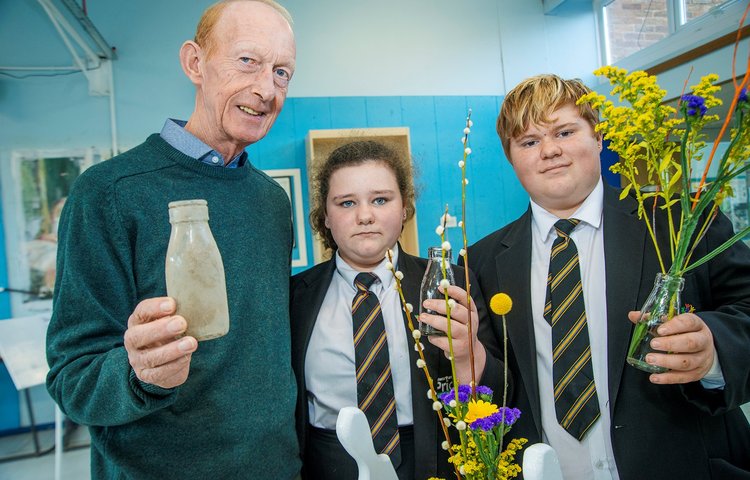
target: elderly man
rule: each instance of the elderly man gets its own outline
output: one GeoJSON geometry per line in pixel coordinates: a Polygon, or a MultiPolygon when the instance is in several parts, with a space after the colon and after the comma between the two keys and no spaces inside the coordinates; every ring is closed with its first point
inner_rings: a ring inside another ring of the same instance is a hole
{"type": "Polygon", "coordinates": [[[290,363],[288,282],[292,241],[288,199],[280,186],[249,163],[245,148],[266,135],[282,108],[295,65],[295,42],[288,11],[271,0],[226,0],[209,7],[202,16],[194,40],[185,42],[180,51],[181,66],[196,88],[195,109],[187,122],[169,119],[161,131],[133,149],[86,171],[77,181],[63,211],[59,229],[58,271],[53,314],[48,333],[49,392],[71,420],[91,426],[92,477],[145,479],[268,478],[291,479],[299,475],[300,465],[294,422],[296,389],[290,363]],[[211,228],[224,261],[231,326],[228,335],[198,344],[195,338],[184,335],[187,320],[175,314],[175,301],[166,296],[164,265],[170,230],[167,211],[169,201],[206,198],[210,210],[211,228]]]}

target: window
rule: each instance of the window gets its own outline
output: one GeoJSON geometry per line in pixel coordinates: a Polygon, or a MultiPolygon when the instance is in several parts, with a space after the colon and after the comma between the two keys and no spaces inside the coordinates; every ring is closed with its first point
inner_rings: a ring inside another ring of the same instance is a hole
{"type": "Polygon", "coordinates": [[[684,23],[685,23],[709,13],[712,8],[729,2],[725,0],[683,0],[684,6],[684,23]]]}
{"type": "MultiPolygon", "coordinates": [[[[712,16],[721,16],[724,8],[740,2],[734,0],[604,0],[601,7],[604,48],[605,55],[604,62],[608,64],[615,63],[663,40],[683,32],[687,33],[689,25],[713,21],[712,16]]],[[[734,20],[734,29],[738,20],[734,20]]]]}

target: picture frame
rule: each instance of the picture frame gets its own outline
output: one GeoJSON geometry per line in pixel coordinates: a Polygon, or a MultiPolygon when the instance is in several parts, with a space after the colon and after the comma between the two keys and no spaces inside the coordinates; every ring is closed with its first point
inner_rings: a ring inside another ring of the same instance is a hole
{"type": "Polygon", "coordinates": [[[57,241],[57,224],[60,212],[75,179],[87,168],[102,159],[95,147],[70,149],[37,149],[15,150],[0,164],[2,196],[3,220],[7,252],[14,252],[7,256],[8,285],[3,286],[11,295],[11,312],[14,317],[32,315],[51,311],[55,276],[57,241]]]}
{"type": "Polygon", "coordinates": [[[306,224],[303,209],[303,202],[301,176],[301,170],[297,168],[295,169],[280,169],[264,170],[264,172],[276,181],[286,192],[290,199],[292,220],[294,232],[294,242],[291,267],[305,267],[308,265],[306,224]]]}

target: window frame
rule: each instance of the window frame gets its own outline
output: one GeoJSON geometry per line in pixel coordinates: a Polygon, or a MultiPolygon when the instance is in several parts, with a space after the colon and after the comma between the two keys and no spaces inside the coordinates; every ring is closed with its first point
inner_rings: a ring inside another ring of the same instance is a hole
{"type": "Polygon", "coordinates": [[[670,34],[665,38],[613,63],[609,61],[611,57],[608,37],[605,7],[617,0],[594,0],[597,26],[599,31],[600,53],[600,65],[615,65],[630,70],[647,70],[669,61],[676,57],[696,49],[712,41],[736,31],[745,6],[743,0],[730,0],[726,3],[716,7],[707,13],[691,20],[687,21],[685,5],[685,0],[666,0],[670,34]]]}

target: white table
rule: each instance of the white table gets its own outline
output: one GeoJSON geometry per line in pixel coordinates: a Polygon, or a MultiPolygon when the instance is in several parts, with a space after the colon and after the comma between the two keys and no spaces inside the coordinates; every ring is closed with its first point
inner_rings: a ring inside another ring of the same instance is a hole
{"type": "MultiPolygon", "coordinates": [[[[35,386],[44,384],[49,369],[46,359],[46,332],[50,317],[49,313],[37,315],[0,320],[0,355],[10,375],[16,389],[24,394],[29,415],[30,426],[35,448],[35,452],[12,457],[16,459],[26,457],[42,455],[52,450],[41,450],[39,443],[29,389],[35,386]]],[[[61,476],[61,463],[63,448],[63,416],[57,404],[55,410],[55,480],[59,480],[61,476]]]]}

